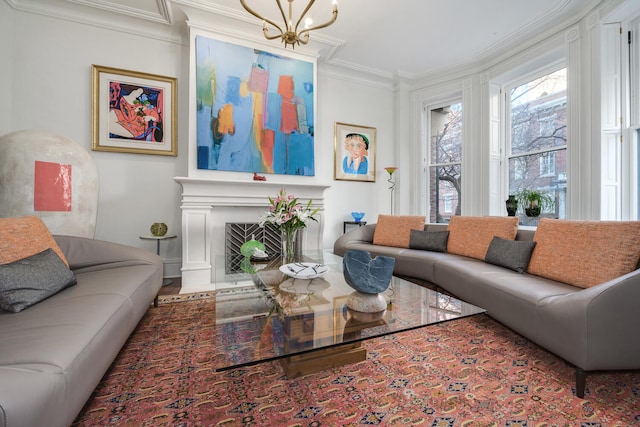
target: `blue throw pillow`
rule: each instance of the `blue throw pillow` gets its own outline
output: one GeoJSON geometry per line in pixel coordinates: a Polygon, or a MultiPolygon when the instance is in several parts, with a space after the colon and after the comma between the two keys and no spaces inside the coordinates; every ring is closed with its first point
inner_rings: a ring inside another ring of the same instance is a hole
{"type": "Polygon", "coordinates": [[[50,248],[31,256],[9,263],[0,265],[0,309],[16,313],[44,300],[62,290],[77,283],[75,276],[69,268],[53,250],[50,248]]]}

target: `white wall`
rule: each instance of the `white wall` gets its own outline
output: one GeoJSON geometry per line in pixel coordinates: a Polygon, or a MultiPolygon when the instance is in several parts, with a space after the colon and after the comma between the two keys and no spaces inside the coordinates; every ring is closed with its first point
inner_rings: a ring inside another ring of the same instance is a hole
{"type": "Polygon", "coordinates": [[[317,142],[320,150],[317,161],[322,163],[322,168],[318,168],[327,182],[333,184],[325,193],[326,207],[324,238],[324,248],[332,248],[335,241],[342,233],[344,221],[353,221],[351,211],[365,212],[364,222],[376,222],[378,213],[390,214],[390,200],[385,166],[391,166],[395,164],[396,141],[394,140],[393,105],[393,93],[390,87],[362,80],[358,81],[321,64],[319,68],[318,87],[318,111],[319,125],[317,142]],[[375,127],[377,135],[376,160],[376,182],[334,181],[334,122],[375,127]]]}
{"type": "MultiPolygon", "coordinates": [[[[177,234],[179,238],[161,242],[161,255],[165,260],[165,275],[180,276],[181,258],[181,187],[173,178],[188,175],[187,155],[188,143],[188,112],[189,46],[187,34],[145,37],[134,31],[114,30],[102,25],[75,19],[62,19],[46,14],[29,13],[9,8],[5,1],[0,1],[0,54],[7,51],[0,67],[0,84],[8,95],[0,108],[0,134],[23,129],[36,129],[63,134],[84,146],[95,160],[99,174],[99,201],[96,238],[155,250],[155,242],[138,238],[149,233],[149,226],[154,222],[164,222],[168,224],[170,234],[177,234]],[[178,157],[91,151],[91,64],[178,77],[178,157]]],[[[366,211],[365,220],[375,221],[378,212],[389,213],[389,203],[383,167],[394,160],[393,92],[390,85],[362,81],[319,63],[318,68],[318,99],[316,141],[316,181],[334,186],[325,192],[326,220],[323,247],[331,249],[335,240],[342,232],[342,221],[351,220],[350,211],[366,211]],[[377,183],[362,183],[333,180],[334,142],[334,121],[377,127],[377,183]]],[[[268,180],[278,180],[278,176],[268,175],[268,180]]]]}
{"type": "MultiPolygon", "coordinates": [[[[77,22],[15,11],[13,26],[2,26],[0,39],[12,38],[11,68],[8,72],[0,68],[0,81],[10,81],[11,119],[8,126],[2,126],[3,133],[24,129],[34,129],[54,132],[67,136],[91,150],[91,65],[95,64],[177,77],[179,94],[183,84],[186,89],[188,52],[186,46],[180,43],[149,38],[77,22]]],[[[152,222],[166,222],[170,233],[180,233],[181,214],[179,206],[180,187],[172,178],[183,174],[186,169],[186,115],[178,114],[179,158],[161,156],[89,151],[97,164],[99,175],[99,204],[95,238],[107,240],[155,250],[155,242],[139,239],[139,235],[148,235],[152,222]]],[[[161,253],[167,262],[166,275],[179,275],[181,253],[179,239],[162,242],[161,253]]],[[[185,111],[188,100],[183,96],[179,96],[178,111],[185,111]]]]}
{"type": "Polygon", "coordinates": [[[12,80],[12,70],[11,65],[13,33],[13,11],[6,2],[0,0],[0,28],[3,29],[0,33],[0,63],[0,92],[2,95],[2,102],[0,102],[0,135],[4,135],[11,130],[12,80]]]}

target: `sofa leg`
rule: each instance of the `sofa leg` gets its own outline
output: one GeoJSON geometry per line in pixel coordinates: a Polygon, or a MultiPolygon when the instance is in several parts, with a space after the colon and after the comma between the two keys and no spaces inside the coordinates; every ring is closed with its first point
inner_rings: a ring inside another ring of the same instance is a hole
{"type": "Polygon", "coordinates": [[[579,368],[576,368],[576,393],[577,397],[582,398],[584,398],[584,394],[586,386],[586,373],[583,369],[579,368]]]}
{"type": "Polygon", "coordinates": [[[156,295],[156,297],[154,299],[153,303],[154,307],[156,307],[157,309],[158,305],[158,295],[156,295]]]}

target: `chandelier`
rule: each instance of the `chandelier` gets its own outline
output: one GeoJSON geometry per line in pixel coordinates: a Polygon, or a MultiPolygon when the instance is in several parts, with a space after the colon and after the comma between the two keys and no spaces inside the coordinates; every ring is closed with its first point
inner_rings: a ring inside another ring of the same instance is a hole
{"type": "Polygon", "coordinates": [[[296,44],[307,45],[310,31],[324,28],[329,26],[336,21],[338,13],[337,4],[337,0],[333,0],[332,11],[332,16],[330,20],[323,24],[312,27],[312,20],[308,17],[304,22],[304,27],[299,32],[300,25],[308,11],[316,0],[310,0],[294,26],[293,27],[292,5],[294,0],[287,0],[289,4],[288,19],[281,5],[281,0],[275,0],[281,13],[284,24],[284,29],[272,20],[262,16],[253,10],[247,5],[245,0],[239,0],[244,9],[254,16],[263,21],[263,32],[266,39],[271,40],[280,38],[285,45],[285,49],[290,44],[294,49],[296,44]],[[274,35],[270,34],[268,24],[280,32],[274,35]]]}

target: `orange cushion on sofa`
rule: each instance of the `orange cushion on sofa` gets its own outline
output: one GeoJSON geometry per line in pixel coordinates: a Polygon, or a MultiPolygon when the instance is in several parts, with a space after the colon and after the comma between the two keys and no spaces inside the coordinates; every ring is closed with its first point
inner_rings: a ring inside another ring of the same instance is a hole
{"type": "Polygon", "coordinates": [[[518,217],[462,216],[452,216],[448,225],[449,235],[449,239],[447,245],[447,252],[474,258],[484,260],[489,246],[495,236],[509,240],[514,240],[516,236],[518,228],[518,217]]]}
{"type": "Polygon", "coordinates": [[[527,271],[532,274],[559,281],[583,288],[587,288],[602,283],[636,270],[640,256],[640,221],[592,221],[558,220],[542,218],[533,237],[536,243],[527,271]]]}
{"type": "Polygon", "coordinates": [[[424,230],[425,222],[425,216],[379,215],[374,233],[373,244],[378,245],[409,248],[410,232],[412,229],[417,230],[424,230]]]}
{"type": "Polygon", "coordinates": [[[50,248],[68,265],[66,258],[45,224],[40,218],[33,216],[28,217],[8,218],[0,218],[0,264],[4,264],[29,257],[50,248]]]}

